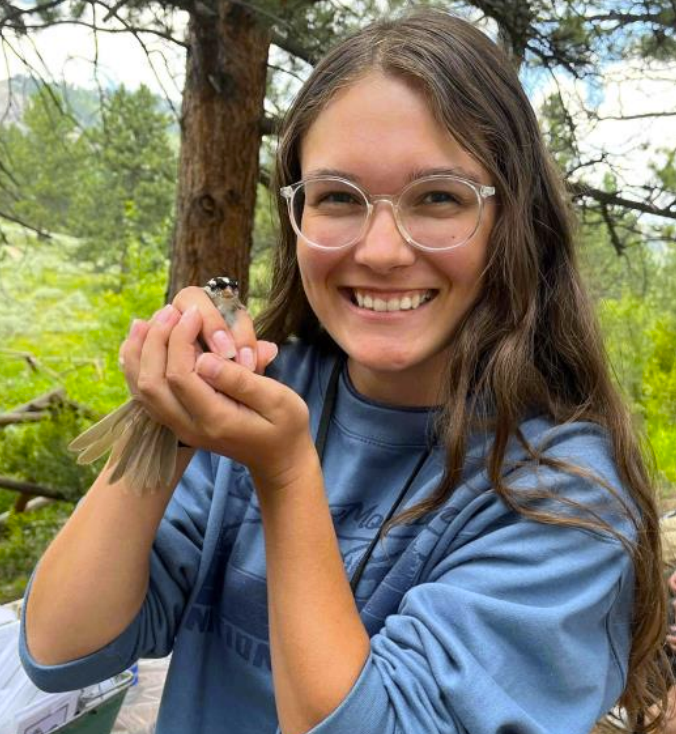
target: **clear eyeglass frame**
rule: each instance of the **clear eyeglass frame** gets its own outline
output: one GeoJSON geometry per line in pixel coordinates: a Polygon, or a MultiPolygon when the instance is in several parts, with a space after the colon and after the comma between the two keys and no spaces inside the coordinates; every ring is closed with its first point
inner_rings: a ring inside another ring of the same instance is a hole
{"type": "Polygon", "coordinates": [[[371,195],[354,182],[338,176],[321,176],[304,179],[293,184],[281,187],[280,194],[287,202],[290,223],[296,234],[311,247],[325,251],[338,251],[354,246],[367,232],[377,203],[390,204],[398,231],[408,244],[417,249],[431,253],[446,252],[462,246],[469,242],[476,233],[481,223],[485,200],[495,195],[496,191],[495,187],[478,183],[462,177],[445,174],[434,174],[413,180],[396,195],[371,195]],[[418,184],[436,180],[450,180],[465,184],[473,190],[477,198],[479,207],[476,224],[471,233],[462,241],[446,247],[432,247],[419,243],[408,233],[400,217],[399,202],[409,189],[418,184]],[[352,187],[362,195],[367,205],[367,213],[361,230],[354,238],[344,245],[327,247],[314,242],[304,235],[297,223],[293,208],[295,195],[306,183],[316,181],[341,183],[352,187]]]}

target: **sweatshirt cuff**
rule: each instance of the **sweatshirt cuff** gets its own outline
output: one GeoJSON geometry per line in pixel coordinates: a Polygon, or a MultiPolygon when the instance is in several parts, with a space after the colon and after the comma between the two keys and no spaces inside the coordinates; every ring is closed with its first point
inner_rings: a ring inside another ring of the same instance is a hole
{"type": "Polygon", "coordinates": [[[21,662],[29,678],[40,689],[47,692],[60,692],[80,689],[111,677],[123,671],[128,667],[129,655],[133,651],[136,634],[135,628],[138,623],[138,616],[120,636],[99,650],[78,659],[55,665],[46,665],[38,663],[30,652],[27,642],[25,618],[28,598],[33,578],[31,577],[24,597],[19,638],[19,654],[21,662]]]}
{"type": "Polygon", "coordinates": [[[318,724],[305,734],[342,734],[353,731],[368,734],[372,732],[380,734],[392,730],[390,719],[392,714],[386,689],[371,653],[368,658],[359,676],[348,694],[334,711],[318,724]]]}

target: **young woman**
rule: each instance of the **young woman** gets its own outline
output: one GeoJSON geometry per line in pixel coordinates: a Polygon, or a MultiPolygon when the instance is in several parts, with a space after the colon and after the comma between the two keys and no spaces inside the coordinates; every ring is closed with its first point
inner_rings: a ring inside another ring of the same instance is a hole
{"type": "Polygon", "coordinates": [[[184,443],[174,489],[138,498],[108,485],[106,469],[43,557],[27,598],[21,654],[31,677],[45,689],[73,688],[112,675],[142,656],[173,655],[157,729],[158,734],[237,733],[329,734],[502,732],[584,734],[619,699],[633,718],[663,695],[658,655],[665,631],[656,515],[648,477],[627,414],[611,383],[595,321],[579,277],[564,189],[546,154],[533,112],[506,58],[482,33],[441,11],[417,10],[398,20],[377,22],[341,44],[318,64],[287,115],[279,144],[276,178],[280,191],[281,234],[269,307],[254,330],[245,313],[229,331],[202,290],[189,287],[148,323],[137,323],[122,347],[127,381],[153,417],[172,428],[184,443]],[[214,353],[199,355],[194,343],[201,332],[214,353]]]}

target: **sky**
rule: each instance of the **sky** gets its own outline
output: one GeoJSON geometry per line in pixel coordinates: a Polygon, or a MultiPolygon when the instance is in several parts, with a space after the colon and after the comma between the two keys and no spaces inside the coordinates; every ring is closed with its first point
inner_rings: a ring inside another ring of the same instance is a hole
{"type": "MultiPolygon", "coordinates": [[[[98,79],[103,86],[124,84],[133,89],[143,83],[160,95],[172,98],[175,102],[180,100],[184,77],[185,53],[182,47],[151,35],[144,35],[143,40],[149,51],[148,57],[138,42],[130,33],[98,33],[98,50],[91,30],[82,26],[60,25],[34,33],[36,52],[25,39],[22,43],[12,38],[12,43],[45,78],[57,81],[65,80],[73,85],[92,88],[96,85],[94,60],[98,52],[98,79]]],[[[3,60],[0,56],[0,79],[25,72],[25,65],[8,49],[3,60]]],[[[181,28],[185,27],[186,15],[177,13],[178,38],[182,35],[181,28]]]]}
{"type": "MultiPolygon", "coordinates": [[[[98,37],[98,80],[103,86],[123,84],[132,89],[143,83],[162,96],[169,96],[178,105],[184,78],[185,56],[183,47],[151,36],[143,37],[150,52],[150,61],[137,41],[128,33],[100,33],[98,37]]],[[[621,62],[604,69],[605,86],[590,93],[589,89],[564,78],[558,81],[567,94],[588,102],[601,100],[598,111],[601,117],[669,110],[676,111],[676,69],[663,65],[654,68],[650,79],[632,70],[627,63],[621,62]]],[[[623,170],[626,184],[644,181],[649,174],[648,161],[660,157],[658,149],[676,149],[676,117],[664,117],[651,120],[606,121],[584,131],[583,139],[587,154],[595,156],[602,150],[611,151],[615,163],[623,170]]],[[[22,50],[44,77],[86,87],[95,87],[93,59],[96,53],[91,30],[82,27],[62,25],[42,31],[34,36],[40,59],[25,39],[21,45],[22,50]]],[[[9,50],[3,63],[0,56],[0,79],[25,72],[23,65],[9,50]]],[[[544,82],[529,91],[535,108],[553,88],[552,82],[544,82]]],[[[175,17],[179,37],[185,28],[187,16],[178,12],[175,17]]],[[[599,183],[604,171],[600,167],[590,175],[593,183],[599,183]]]]}

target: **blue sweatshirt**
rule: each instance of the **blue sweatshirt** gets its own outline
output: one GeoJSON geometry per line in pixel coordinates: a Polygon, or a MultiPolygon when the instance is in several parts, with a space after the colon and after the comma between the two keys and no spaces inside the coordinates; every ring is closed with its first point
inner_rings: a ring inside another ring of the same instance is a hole
{"type": "MultiPolygon", "coordinates": [[[[587,734],[596,720],[612,706],[623,689],[627,673],[633,593],[633,565],[621,541],[607,534],[531,521],[508,508],[492,489],[483,464],[489,438],[471,438],[462,482],[442,509],[411,525],[396,526],[375,547],[354,595],[371,641],[370,655],[359,677],[342,704],[312,730],[312,734],[497,734],[587,734]]],[[[268,633],[264,539],[259,505],[247,469],[223,457],[198,451],[177,488],[160,525],[152,551],[149,592],[138,615],[119,637],[94,654],[58,666],[41,666],[31,656],[22,632],[20,656],[29,675],[40,688],[53,691],[82,687],[115,674],[140,658],[173,654],[157,726],[157,734],[275,734],[277,727],[268,633]]],[[[344,369],[341,375],[323,463],[325,486],[346,570],[351,576],[393,502],[429,443],[433,410],[389,407],[366,399],[355,391],[344,369]]],[[[623,494],[607,439],[596,425],[578,423],[558,427],[542,416],[522,423],[524,436],[550,456],[591,470],[623,494]]],[[[633,532],[607,491],[596,483],[552,468],[513,465],[527,457],[515,441],[504,469],[510,484],[526,495],[541,486],[591,507],[631,541],[633,532]]],[[[334,358],[299,342],[284,347],[271,374],[295,389],[308,402],[315,432],[334,358]]],[[[444,450],[435,446],[401,507],[409,507],[433,493],[443,473],[444,450]]]]}

